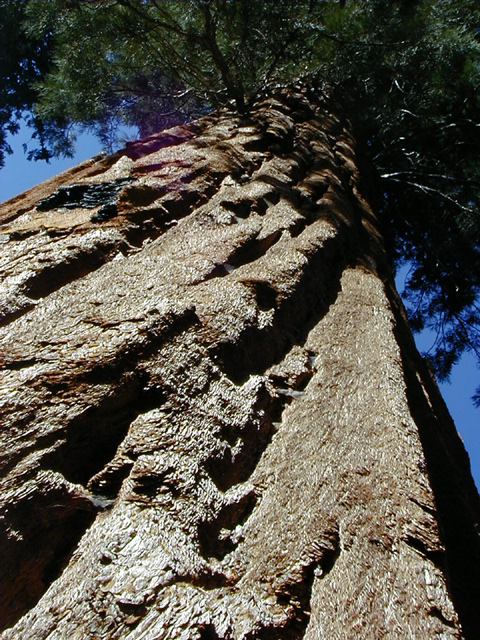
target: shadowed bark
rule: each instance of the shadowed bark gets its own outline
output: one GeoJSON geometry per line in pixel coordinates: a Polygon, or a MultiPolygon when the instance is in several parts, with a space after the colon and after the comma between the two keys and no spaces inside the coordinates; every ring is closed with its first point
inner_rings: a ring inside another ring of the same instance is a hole
{"type": "Polygon", "coordinates": [[[99,638],[141,640],[156,638],[475,638],[480,625],[480,505],[464,449],[432,377],[416,350],[390,272],[374,213],[366,200],[349,122],[325,95],[303,86],[279,91],[257,103],[247,118],[224,111],[132,144],[113,156],[96,158],[4,204],[0,210],[2,289],[0,341],[2,372],[0,604],[1,639],[99,638]]]}

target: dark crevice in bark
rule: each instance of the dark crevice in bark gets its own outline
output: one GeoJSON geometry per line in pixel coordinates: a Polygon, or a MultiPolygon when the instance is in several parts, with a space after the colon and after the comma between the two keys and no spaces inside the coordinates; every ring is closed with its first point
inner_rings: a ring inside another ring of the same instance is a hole
{"type": "Polygon", "coordinates": [[[146,603],[136,603],[123,601],[120,599],[116,599],[116,604],[123,618],[124,624],[130,629],[134,629],[146,614],[147,612],[147,608],[146,603]]]}
{"type": "Polygon", "coordinates": [[[245,219],[250,215],[252,207],[254,203],[254,199],[244,199],[239,201],[233,202],[225,200],[221,202],[221,206],[228,210],[233,212],[237,217],[245,219]]]}
{"type": "Polygon", "coordinates": [[[249,239],[243,244],[238,247],[229,257],[226,263],[216,266],[207,276],[203,277],[201,281],[205,281],[215,277],[221,277],[229,275],[232,270],[255,261],[266,254],[271,247],[279,241],[283,230],[278,230],[261,239],[256,237],[249,239]]]}
{"type": "Polygon", "coordinates": [[[223,588],[231,588],[237,580],[230,577],[206,564],[193,573],[184,572],[176,573],[169,580],[162,584],[162,588],[173,585],[190,585],[207,591],[211,591],[223,588]]]}
{"type": "Polygon", "coordinates": [[[114,251],[116,252],[123,248],[121,242],[115,243],[111,242],[103,245],[98,245],[93,248],[78,252],[68,258],[63,262],[49,266],[37,272],[27,281],[22,285],[21,292],[34,300],[38,300],[47,296],[69,283],[79,279],[91,272],[99,268],[108,261],[114,251]]]}
{"type": "MultiPolygon", "coordinates": [[[[207,193],[204,198],[200,198],[198,193],[190,189],[185,189],[174,192],[160,201],[161,207],[169,213],[170,218],[182,219],[192,212],[195,207],[198,206],[207,200],[207,193]]],[[[212,193],[213,189],[209,192],[212,193]]]]}
{"type": "MultiPolygon", "coordinates": [[[[85,532],[95,519],[97,512],[90,502],[88,505],[84,503],[85,506],[79,506],[77,512],[73,514],[71,518],[62,524],[61,531],[61,540],[55,550],[54,556],[43,571],[42,580],[46,590],[61,574],[68,565],[70,560],[82,537],[85,532]]],[[[51,545],[52,539],[49,535],[48,544],[51,545]]],[[[98,511],[102,510],[98,507],[98,511]]]]}
{"type": "Polygon", "coordinates": [[[94,520],[97,510],[89,500],[79,495],[74,495],[65,488],[59,486],[49,487],[41,483],[28,497],[7,507],[5,518],[10,533],[2,532],[2,536],[9,536],[0,544],[5,551],[2,569],[3,579],[0,579],[0,630],[14,624],[23,615],[36,604],[43,594],[68,564],[73,553],[85,531],[94,520]]]}
{"type": "Polygon", "coordinates": [[[444,568],[444,553],[441,549],[436,550],[429,548],[425,541],[413,535],[410,534],[405,537],[405,542],[423,556],[429,559],[438,567],[443,570],[444,568]]]}
{"type": "Polygon", "coordinates": [[[233,502],[225,504],[215,518],[211,520],[202,522],[198,526],[198,538],[201,552],[205,559],[212,558],[222,559],[237,547],[238,541],[234,537],[234,531],[237,526],[244,524],[252,512],[257,502],[257,496],[255,492],[251,490],[233,502]]]}
{"type": "Polygon", "coordinates": [[[334,525],[333,529],[325,531],[322,540],[316,541],[307,556],[309,558],[296,571],[295,577],[282,584],[280,588],[275,591],[279,602],[293,606],[294,616],[287,625],[285,638],[302,638],[310,619],[310,604],[314,578],[323,579],[332,570],[340,554],[340,543],[338,527],[334,525]]]}
{"type": "MultiPolygon", "coordinates": [[[[79,438],[79,443],[88,448],[88,434],[92,438],[91,442],[105,441],[105,446],[113,448],[121,442],[122,435],[128,428],[128,421],[133,419],[137,414],[146,411],[153,406],[160,406],[164,402],[167,389],[160,388],[149,380],[149,375],[142,370],[141,362],[146,361],[157,352],[161,345],[199,322],[193,308],[187,308],[179,315],[166,321],[165,326],[152,326],[139,336],[137,342],[125,345],[113,358],[83,364],[83,369],[78,373],[68,369],[63,376],[60,370],[52,378],[48,373],[35,379],[36,386],[48,387],[55,395],[57,403],[61,403],[62,393],[68,395],[71,388],[81,389],[83,384],[93,385],[100,389],[105,384],[105,390],[95,406],[89,407],[63,427],[61,432],[55,428],[26,445],[18,454],[6,457],[0,463],[0,471],[4,476],[23,458],[36,450],[45,450],[55,445],[63,435],[71,433],[71,440],[64,452],[54,450],[48,459],[58,460],[60,465],[64,454],[79,447],[74,438],[79,438]],[[100,427],[104,419],[107,426],[97,434],[95,430],[99,426],[94,420],[99,420],[100,427]],[[82,438],[82,428],[75,437],[76,425],[85,425],[85,432],[82,438]],[[118,438],[111,438],[113,444],[109,445],[109,435],[118,434],[118,438]],[[137,371],[133,374],[128,372],[137,371]]],[[[80,483],[85,485],[89,478],[99,471],[97,462],[85,463],[92,472],[82,471],[84,460],[72,459],[72,465],[66,464],[65,469],[57,468],[69,479],[72,472],[74,478],[81,476],[80,483]]],[[[83,452],[88,456],[88,449],[83,452]]],[[[27,416],[26,423],[31,418],[27,416]]]]}
{"type": "Polygon", "coordinates": [[[274,154],[279,157],[289,157],[294,150],[296,138],[294,130],[290,131],[284,136],[278,134],[278,132],[271,130],[265,130],[259,137],[247,142],[242,145],[244,150],[248,152],[256,152],[268,154],[274,154]]]}
{"type": "Polygon", "coordinates": [[[39,362],[36,358],[29,358],[21,360],[16,360],[9,362],[3,362],[1,366],[5,369],[14,371],[18,371],[25,368],[28,368],[39,362]]]}
{"type": "Polygon", "coordinates": [[[224,492],[236,484],[247,481],[255,469],[261,456],[270,442],[275,432],[274,423],[281,413],[284,406],[283,399],[273,398],[264,386],[254,407],[255,415],[263,417],[250,421],[240,429],[223,428],[220,434],[233,447],[228,446],[218,455],[211,457],[205,464],[208,473],[220,491],[224,492]]]}
{"type": "Polygon", "coordinates": [[[450,628],[455,629],[457,628],[455,623],[452,621],[447,619],[441,611],[435,606],[434,606],[429,610],[428,614],[433,617],[438,619],[441,623],[450,628]]]}
{"type": "Polygon", "coordinates": [[[427,513],[437,518],[437,513],[436,509],[434,509],[424,504],[417,499],[413,497],[409,497],[409,500],[416,504],[427,513]]]}
{"type": "Polygon", "coordinates": [[[8,324],[23,316],[34,308],[35,308],[35,304],[32,302],[22,302],[16,309],[7,311],[0,311],[0,327],[8,324]]]}
{"type": "Polygon", "coordinates": [[[258,136],[244,143],[241,147],[247,152],[251,152],[266,153],[270,147],[271,141],[267,140],[264,135],[259,134],[258,136]]]}
{"type": "Polygon", "coordinates": [[[54,450],[43,458],[42,467],[60,472],[68,481],[79,484],[86,485],[92,476],[98,473],[114,455],[118,446],[123,440],[133,419],[139,414],[142,384],[138,376],[125,376],[123,383],[119,384],[114,393],[108,395],[99,402],[97,406],[88,408],[80,415],[72,420],[64,430],[62,441],[54,450]]]}
{"type": "Polygon", "coordinates": [[[262,165],[256,173],[254,177],[256,181],[262,182],[272,187],[281,195],[286,197],[296,195],[292,188],[298,181],[298,180],[302,175],[298,170],[298,174],[293,177],[289,177],[287,182],[274,177],[264,170],[262,173],[262,165]]]}
{"type": "Polygon", "coordinates": [[[111,467],[107,465],[98,473],[91,478],[90,479],[87,485],[87,489],[94,494],[109,499],[113,499],[117,497],[123,482],[128,476],[133,466],[134,462],[132,461],[125,461],[122,465],[111,467]]]}
{"type": "Polygon", "coordinates": [[[255,295],[257,306],[260,311],[266,311],[277,308],[277,303],[278,291],[268,282],[258,280],[260,281],[251,282],[255,291],[255,295]]]}
{"type": "Polygon", "coordinates": [[[278,602],[290,610],[287,622],[281,626],[275,625],[268,625],[252,632],[247,637],[253,640],[298,640],[304,637],[310,618],[312,589],[315,578],[322,579],[332,570],[340,554],[340,543],[338,529],[336,525],[332,530],[326,531],[322,540],[317,542],[308,555],[308,559],[296,568],[294,577],[288,579],[275,590],[278,602]]]}
{"type": "Polygon", "coordinates": [[[133,477],[133,486],[132,491],[143,498],[152,498],[162,493],[168,492],[173,498],[178,498],[181,494],[181,487],[176,475],[174,467],[167,467],[160,471],[133,477]]]}
{"type": "Polygon", "coordinates": [[[213,624],[203,624],[197,628],[198,633],[199,631],[198,640],[221,640],[221,636],[219,636],[215,627],[213,624]]]}
{"type": "MultiPolygon", "coordinates": [[[[242,384],[250,375],[263,373],[272,365],[279,362],[294,344],[304,345],[309,332],[325,314],[336,298],[340,289],[340,277],[347,263],[338,237],[326,241],[310,258],[295,291],[286,298],[274,300],[277,307],[271,325],[262,329],[252,326],[245,329],[235,344],[221,343],[213,349],[212,357],[221,367],[228,377],[237,384],[242,384]]],[[[268,296],[273,300],[273,293],[268,296]]],[[[274,290],[273,282],[270,286],[274,290]]]]}
{"type": "MultiPolygon", "coordinates": [[[[282,101],[285,103],[284,112],[291,117],[297,123],[308,122],[315,118],[316,115],[311,103],[305,99],[299,100],[297,96],[290,96],[287,94],[282,96],[282,101]]],[[[281,110],[282,106],[281,103],[277,108],[281,110]]]]}
{"type": "Polygon", "coordinates": [[[316,355],[311,351],[306,351],[308,356],[309,362],[305,369],[300,373],[296,372],[294,376],[288,376],[284,374],[270,373],[269,378],[276,388],[276,392],[280,395],[282,406],[291,402],[293,398],[301,396],[315,373],[313,367],[316,355]]]}
{"type": "Polygon", "coordinates": [[[264,215],[270,205],[266,202],[268,201],[272,206],[278,203],[280,199],[280,193],[272,187],[261,196],[257,198],[245,198],[234,201],[228,200],[224,200],[220,203],[222,207],[234,213],[238,218],[245,219],[253,212],[264,215]]]}
{"type": "Polygon", "coordinates": [[[329,189],[331,183],[327,181],[323,181],[319,183],[313,182],[308,182],[308,175],[304,182],[292,188],[293,193],[297,198],[297,206],[311,215],[317,211],[322,199],[329,189]]]}

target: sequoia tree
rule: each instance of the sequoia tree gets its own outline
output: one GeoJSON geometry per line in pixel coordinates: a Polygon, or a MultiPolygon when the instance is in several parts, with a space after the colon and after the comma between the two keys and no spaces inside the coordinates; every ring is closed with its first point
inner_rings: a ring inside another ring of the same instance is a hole
{"type": "Polygon", "coordinates": [[[380,3],[204,1],[194,2],[87,1],[27,3],[27,33],[46,45],[55,63],[37,87],[37,112],[57,145],[73,120],[105,130],[109,114],[143,123],[145,135],[163,119],[205,115],[130,144],[110,156],[93,159],[6,203],[0,213],[2,248],[2,448],[1,613],[4,638],[427,638],[476,638],[480,624],[480,500],[470,475],[466,453],[440,396],[429,364],[417,352],[391,276],[394,258],[414,261],[413,291],[422,296],[412,320],[437,323],[443,334],[434,364],[444,374],[463,348],[476,348],[478,276],[477,93],[476,3],[427,2],[380,3]],[[300,52],[308,68],[297,80],[300,52]]]}
{"type": "Polygon", "coordinates": [[[439,377],[444,379],[465,349],[480,357],[479,308],[480,262],[478,240],[480,236],[478,148],[480,144],[479,109],[480,64],[480,8],[476,0],[335,2],[325,1],[180,0],[142,2],[138,0],[10,1],[0,1],[6,66],[2,79],[8,103],[18,109],[32,108],[39,146],[30,152],[36,158],[72,152],[74,123],[96,130],[108,149],[112,148],[118,123],[137,124],[141,137],[196,116],[231,101],[243,115],[267,87],[280,86],[311,73],[318,87],[328,88],[348,112],[364,165],[362,171],[371,184],[374,202],[392,264],[410,263],[406,292],[411,327],[432,329],[438,337],[429,359],[439,377]],[[26,16],[23,29],[19,28],[20,48],[8,44],[22,16],[26,16]]]}

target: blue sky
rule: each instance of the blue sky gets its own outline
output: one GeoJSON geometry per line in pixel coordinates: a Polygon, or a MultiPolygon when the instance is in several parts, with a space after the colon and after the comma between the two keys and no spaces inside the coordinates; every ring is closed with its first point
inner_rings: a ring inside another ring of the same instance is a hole
{"type": "MultiPolygon", "coordinates": [[[[478,488],[480,488],[480,411],[473,406],[471,398],[480,381],[480,377],[473,356],[467,355],[455,366],[451,376],[451,381],[440,385],[441,391],[471,459],[472,472],[478,488]]],[[[75,158],[54,160],[49,164],[42,162],[28,162],[22,150],[22,143],[29,143],[29,132],[23,129],[18,135],[9,140],[14,151],[13,155],[7,156],[5,166],[0,172],[0,202],[12,197],[34,185],[98,153],[101,149],[100,143],[93,135],[83,134],[78,139],[75,158]]],[[[430,335],[416,335],[416,341],[421,351],[427,351],[433,341],[430,335]]],[[[401,290],[402,284],[398,281],[397,285],[401,290]]]]}

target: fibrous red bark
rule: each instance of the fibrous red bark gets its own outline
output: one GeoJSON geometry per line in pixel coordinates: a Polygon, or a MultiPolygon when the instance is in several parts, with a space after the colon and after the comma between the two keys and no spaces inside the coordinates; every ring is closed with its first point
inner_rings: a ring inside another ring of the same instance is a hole
{"type": "Polygon", "coordinates": [[[304,86],[272,94],[253,108],[248,120],[225,111],[128,146],[123,152],[91,161],[5,204],[1,210],[2,268],[2,447],[1,616],[5,639],[102,638],[145,639],[162,638],[474,638],[480,624],[480,507],[464,450],[434,382],[417,353],[392,281],[375,218],[366,200],[348,122],[325,96],[304,86]]]}

